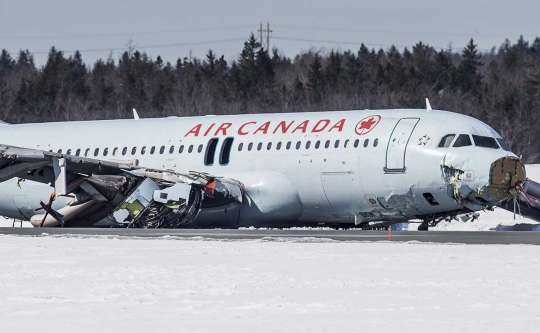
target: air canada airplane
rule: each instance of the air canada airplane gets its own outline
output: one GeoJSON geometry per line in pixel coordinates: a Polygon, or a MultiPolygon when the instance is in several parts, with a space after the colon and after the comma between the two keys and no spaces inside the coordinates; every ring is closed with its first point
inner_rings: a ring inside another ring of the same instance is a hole
{"type": "Polygon", "coordinates": [[[8,125],[0,125],[0,215],[30,221],[36,227],[87,227],[101,225],[137,228],[211,228],[320,226],[341,227],[361,227],[415,220],[421,223],[419,229],[426,230],[441,220],[472,215],[477,211],[518,200],[526,203],[526,211],[534,218],[538,216],[535,204],[540,208],[540,185],[526,179],[526,170],[519,157],[512,153],[498,133],[481,121],[458,113],[432,110],[429,104],[426,110],[402,109],[190,117],[153,119],[136,119],[8,125]]]}

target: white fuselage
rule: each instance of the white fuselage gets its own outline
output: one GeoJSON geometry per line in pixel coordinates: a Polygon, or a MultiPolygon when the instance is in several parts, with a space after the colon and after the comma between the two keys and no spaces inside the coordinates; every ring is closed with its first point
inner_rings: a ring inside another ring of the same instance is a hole
{"type": "MultiPolygon", "coordinates": [[[[489,126],[473,118],[451,112],[418,110],[366,110],[279,114],[259,114],[153,119],[123,120],[7,125],[0,127],[0,143],[21,147],[53,151],[105,160],[138,160],[139,165],[159,169],[170,169],[180,172],[197,171],[241,180],[247,174],[258,171],[271,171],[280,173],[288,178],[297,192],[303,207],[299,221],[351,223],[360,216],[384,219],[408,219],[416,216],[461,209],[460,204],[448,194],[448,185],[441,173],[441,165],[450,165],[473,173],[467,184],[472,188],[480,188],[488,182],[490,164],[502,157],[516,155],[502,149],[492,149],[473,146],[457,148],[438,148],[439,141],[446,134],[473,134],[500,138],[489,126]],[[213,162],[207,155],[210,139],[218,139],[213,162]],[[227,138],[233,138],[229,159],[223,149],[227,138]],[[430,193],[439,205],[434,206],[427,201],[424,193],[430,193]]],[[[43,184],[10,181],[0,184],[0,215],[27,220],[39,206],[39,200],[46,201],[53,188],[43,184]]],[[[56,208],[64,205],[66,200],[56,200],[56,208]]]]}

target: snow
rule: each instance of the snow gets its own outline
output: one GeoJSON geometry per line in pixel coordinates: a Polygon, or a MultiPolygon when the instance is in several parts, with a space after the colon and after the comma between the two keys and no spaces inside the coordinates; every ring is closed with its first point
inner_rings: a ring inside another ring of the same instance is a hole
{"type": "Polygon", "coordinates": [[[521,245],[445,245],[410,243],[346,243],[324,242],[214,241],[159,239],[117,239],[109,237],[55,237],[43,235],[39,237],[0,236],[0,326],[3,332],[260,332],[483,332],[537,332],[540,322],[540,247],[521,245]]]}

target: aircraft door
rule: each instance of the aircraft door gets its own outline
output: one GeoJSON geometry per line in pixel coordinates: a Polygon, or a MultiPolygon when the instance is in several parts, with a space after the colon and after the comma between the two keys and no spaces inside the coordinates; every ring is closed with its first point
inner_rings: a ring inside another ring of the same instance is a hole
{"type": "Polygon", "coordinates": [[[341,172],[323,172],[321,175],[321,180],[326,197],[331,206],[339,215],[350,216],[354,215],[359,211],[365,210],[366,203],[363,191],[357,180],[353,171],[343,171],[341,172]]]}
{"type": "Polygon", "coordinates": [[[405,172],[406,170],[405,160],[407,147],[409,140],[416,126],[420,119],[418,118],[403,118],[399,120],[391,134],[386,153],[386,164],[384,168],[384,172],[405,172]]]}

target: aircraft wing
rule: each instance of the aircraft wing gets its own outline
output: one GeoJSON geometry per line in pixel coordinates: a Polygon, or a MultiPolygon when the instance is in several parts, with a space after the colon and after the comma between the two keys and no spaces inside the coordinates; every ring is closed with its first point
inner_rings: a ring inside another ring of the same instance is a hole
{"type": "Polygon", "coordinates": [[[243,185],[237,180],[213,176],[205,173],[191,172],[184,174],[169,170],[149,169],[121,161],[110,161],[6,145],[0,145],[0,183],[14,178],[49,184],[55,189],[48,205],[40,203],[47,213],[33,217],[31,221],[34,225],[55,226],[59,224],[63,226],[90,226],[111,214],[119,225],[138,227],[177,227],[192,224],[201,209],[203,198],[210,204],[214,201],[222,203],[242,200],[243,185]],[[57,196],[66,196],[73,197],[69,205],[56,212],[51,209],[51,203],[57,196]]]}

